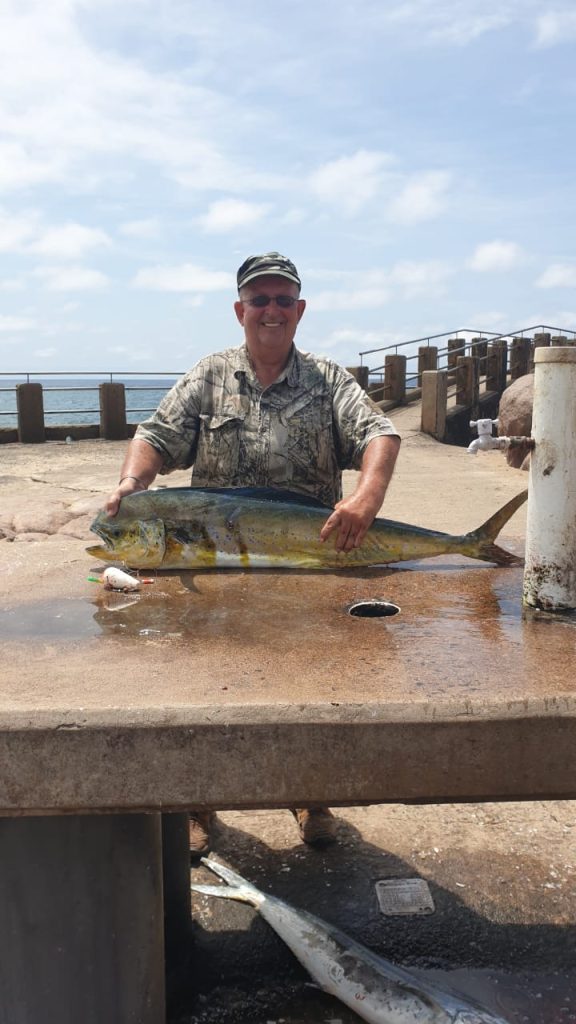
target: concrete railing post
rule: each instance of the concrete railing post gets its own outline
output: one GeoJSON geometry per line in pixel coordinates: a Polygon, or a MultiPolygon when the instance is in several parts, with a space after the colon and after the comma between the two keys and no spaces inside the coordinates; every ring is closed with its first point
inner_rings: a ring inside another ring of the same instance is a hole
{"type": "Polygon", "coordinates": [[[471,356],[460,356],[457,361],[456,380],[456,404],[470,409],[470,413],[473,418],[477,418],[478,414],[479,392],[479,381],[478,366],[479,360],[471,356]]]}
{"type": "Polygon", "coordinates": [[[124,440],[127,436],[125,386],[121,383],[102,383],[99,387],[100,417],[100,437],[109,440],[124,440]]]}
{"type": "Polygon", "coordinates": [[[510,355],[510,373],[511,381],[514,381],[529,372],[529,368],[531,344],[531,339],[522,337],[513,337],[510,355]]]}
{"type": "Polygon", "coordinates": [[[576,609],[576,348],[570,347],[539,348],[535,354],[534,396],[532,434],[535,441],[535,448],[531,458],[523,597],[525,605],[552,611],[576,609]]]}
{"type": "Polygon", "coordinates": [[[455,370],[456,368],[458,355],[463,354],[464,350],[464,341],[457,338],[452,338],[447,340],[447,365],[449,370],[455,370]]]}
{"type": "Polygon", "coordinates": [[[348,372],[353,376],[362,388],[366,391],[368,390],[369,374],[369,368],[366,366],[360,365],[362,366],[347,367],[348,372]]]}
{"type": "Polygon", "coordinates": [[[479,359],[479,375],[483,375],[485,373],[487,352],[488,348],[488,340],[481,337],[473,337],[471,340],[471,354],[479,359]]]}
{"type": "Polygon", "coordinates": [[[486,370],[486,392],[495,392],[500,394],[506,389],[507,375],[507,343],[505,339],[492,342],[488,347],[488,352],[486,370]]]}
{"type": "Polygon", "coordinates": [[[437,369],[438,361],[438,348],[435,346],[423,346],[418,348],[418,386],[422,387],[422,374],[426,371],[437,369]]]}
{"type": "Polygon", "coordinates": [[[531,350],[528,372],[534,372],[534,364],[535,352],[538,348],[550,346],[551,336],[549,333],[541,332],[534,335],[531,350]]]}
{"type": "Polygon", "coordinates": [[[45,443],[45,428],[42,385],[38,383],[23,383],[16,386],[18,433],[18,440],[22,443],[45,443]]]}
{"type": "Polygon", "coordinates": [[[446,426],[447,384],[448,374],[446,370],[440,371],[424,371],[422,375],[421,431],[430,435],[439,440],[444,440],[446,426]]]}
{"type": "Polygon", "coordinates": [[[405,401],[406,385],[406,356],[402,355],[387,355],[385,358],[385,383],[384,390],[385,398],[396,402],[400,404],[405,401]]]}

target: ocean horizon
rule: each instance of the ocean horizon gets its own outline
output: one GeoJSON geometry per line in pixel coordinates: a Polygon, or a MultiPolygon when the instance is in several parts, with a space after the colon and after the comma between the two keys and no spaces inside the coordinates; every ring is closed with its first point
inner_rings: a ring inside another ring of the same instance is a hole
{"type": "Polygon", "coordinates": [[[0,376],[0,428],[17,427],[16,385],[22,383],[41,383],[43,390],[44,413],[47,426],[67,425],[99,423],[99,384],[110,382],[111,376],[114,383],[123,383],[126,389],[127,422],[137,423],[147,418],[156,408],[162,398],[178,378],[179,374],[160,376],[133,376],[125,372],[65,376],[25,373],[0,376]]]}

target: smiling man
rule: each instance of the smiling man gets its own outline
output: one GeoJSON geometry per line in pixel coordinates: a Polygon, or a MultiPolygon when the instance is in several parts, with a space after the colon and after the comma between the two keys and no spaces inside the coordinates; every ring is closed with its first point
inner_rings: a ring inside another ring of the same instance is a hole
{"type": "MultiPolygon", "coordinates": [[[[124,460],[118,485],[105,506],[109,515],[114,516],[124,495],[149,487],[157,474],[193,466],[192,487],[267,487],[292,490],[320,501],[328,507],[319,538],[322,543],[329,539],[343,553],[359,546],[382,504],[394,468],[400,441],[389,419],[385,417],[348,372],[329,359],[300,351],[293,345],[297,327],[306,309],[297,268],[290,260],[275,251],[247,258],[237,272],[238,298],[233,307],[244,332],[244,344],[205,357],[176,383],[150,419],[139,425],[124,460]],[[360,470],[356,486],[350,497],[342,498],[342,470],[360,470]]],[[[303,841],[321,846],[335,838],[335,821],[327,807],[293,811],[303,841]]],[[[210,849],[212,814],[190,812],[190,844],[192,853],[203,854],[210,849]]]]}

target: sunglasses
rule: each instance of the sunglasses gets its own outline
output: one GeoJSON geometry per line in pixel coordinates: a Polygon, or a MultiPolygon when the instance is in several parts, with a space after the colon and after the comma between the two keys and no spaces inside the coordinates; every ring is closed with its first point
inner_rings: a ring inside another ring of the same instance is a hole
{"type": "Polygon", "coordinates": [[[261,294],[249,299],[242,300],[244,303],[257,308],[264,308],[274,301],[280,308],[292,308],[299,300],[298,298],[288,295],[281,294],[276,296],[269,296],[265,294],[261,294]]]}

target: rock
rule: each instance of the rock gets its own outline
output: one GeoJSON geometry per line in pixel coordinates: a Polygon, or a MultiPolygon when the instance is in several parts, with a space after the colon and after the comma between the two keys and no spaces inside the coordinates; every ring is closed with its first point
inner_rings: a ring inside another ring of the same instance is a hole
{"type": "Polygon", "coordinates": [[[55,534],[66,523],[72,518],[70,512],[62,505],[46,505],[38,507],[33,507],[15,514],[13,518],[12,527],[17,534],[30,533],[55,534]]]}
{"type": "Polygon", "coordinates": [[[97,512],[102,508],[106,500],[106,496],[102,494],[98,494],[89,497],[77,500],[68,506],[68,511],[71,517],[75,517],[91,515],[92,519],[96,516],[97,512]]]}
{"type": "MultiPolygon", "coordinates": [[[[531,433],[534,380],[534,374],[526,374],[515,381],[503,392],[500,402],[498,417],[499,423],[498,432],[499,436],[524,436],[529,437],[531,433]]],[[[527,469],[529,464],[526,451],[520,449],[510,449],[506,454],[507,463],[516,468],[527,469]]]]}
{"type": "Polygon", "coordinates": [[[71,537],[94,543],[98,543],[98,538],[90,530],[90,526],[94,519],[94,514],[78,516],[63,525],[58,531],[59,535],[71,537]]]}

